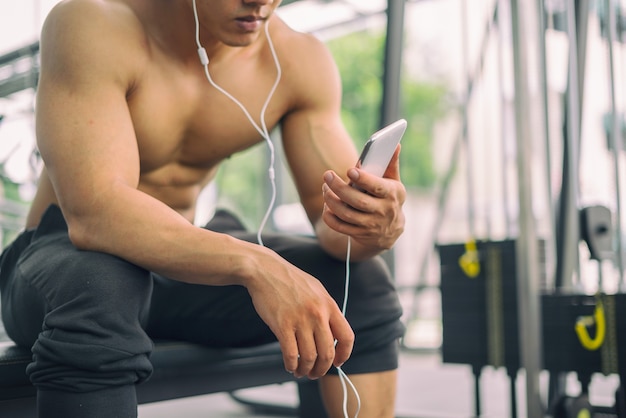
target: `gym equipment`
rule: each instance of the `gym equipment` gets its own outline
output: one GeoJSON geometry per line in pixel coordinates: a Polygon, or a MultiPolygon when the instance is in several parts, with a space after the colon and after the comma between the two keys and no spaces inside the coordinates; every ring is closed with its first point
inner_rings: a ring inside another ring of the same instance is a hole
{"type": "MultiPolygon", "coordinates": [[[[481,415],[479,378],[484,367],[505,368],[511,382],[511,417],[517,417],[517,402],[515,392],[515,378],[521,366],[520,355],[519,318],[517,293],[516,240],[503,240],[438,245],[441,267],[442,321],[443,325],[442,362],[470,365],[475,377],[475,416],[481,415]]],[[[621,389],[617,391],[615,406],[611,408],[598,408],[590,404],[587,393],[593,373],[626,375],[626,294],[621,293],[610,295],[602,294],[590,295],[559,292],[541,294],[543,362],[542,369],[548,371],[551,377],[568,372],[576,372],[582,388],[580,396],[574,398],[561,395],[550,401],[550,409],[555,418],[591,417],[601,409],[613,416],[625,417],[621,389]]],[[[581,210],[581,228],[585,233],[585,239],[595,259],[605,259],[615,254],[606,238],[611,236],[610,212],[604,207],[591,207],[581,210]]],[[[540,259],[544,262],[545,243],[540,241],[540,259]]]]}
{"type": "Polygon", "coordinates": [[[443,327],[442,360],[447,363],[470,364],[475,378],[475,415],[479,417],[481,413],[479,380],[483,367],[490,366],[497,368],[505,367],[511,379],[511,417],[516,416],[516,401],[514,387],[514,379],[520,367],[519,344],[519,326],[517,312],[518,305],[515,278],[515,240],[476,242],[465,244],[439,245],[437,248],[440,256],[441,274],[442,321],[443,327]],[[473,260],[474,266],[468,270],[468,261],[473,260]]]}

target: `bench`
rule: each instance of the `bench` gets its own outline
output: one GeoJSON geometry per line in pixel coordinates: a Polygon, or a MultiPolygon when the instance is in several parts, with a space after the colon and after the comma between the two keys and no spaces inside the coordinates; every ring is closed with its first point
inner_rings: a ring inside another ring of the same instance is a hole
{"type": "MultiPolygon", "coordinates": [[[[137,397],[140,404],[220,392],[229,392],[241,389],[293,381],[293,376],[285,371],[278,342],[258,347],[238,349],[214,349],[188,343],[172,341],[156,341],[151,358],[154,368],[154,373],[148,381],[137,386],[137,397]]],[[[30,350],[14,345],[11,341],[0,342],[0,417],[5,418],[36,418],[35,390],[25,373],[26,366],[31,360],[30,350]]]]}

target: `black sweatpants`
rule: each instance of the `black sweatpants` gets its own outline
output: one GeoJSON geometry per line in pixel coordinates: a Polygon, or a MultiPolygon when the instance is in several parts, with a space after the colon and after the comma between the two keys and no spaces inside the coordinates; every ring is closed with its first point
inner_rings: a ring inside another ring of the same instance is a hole
{"type": "MultiPolygon", "coordinates": [[[[275,341],[275,336],[256,313],[246,289],[240,286],[210,286],[186,284],[159,276],[110,254],[77,250],[69,240],[65,221],[59,208],[51,205],[36,230],[25,231],[3,252],[0,267],[0,285],[2,316],[7,333],[19,345],[32,347],[33,359],[26,370],[37,390],[40,417],[91,418],[136,417],[137,407],[134,386],[149,378],[152,368],[149,358],[153,338],[179,339],[215,347],[235,347],[252,346],[275,341]]],[[[356,336],[353,353],[342,369],[349,374],[397,369],[397,341],[405,330],[400,320],[401,308],[388,269],[379,257],[368,261],[352,264],[347,316],[356,336]]],[[[345,264],[327,255],[313,238],[266,233],[264,244],[298,267],[318,278],[340,305],[344,296],[345,264]]],[[[220,213],[206,227],[253,243],[257,236],[243,230],[231,216],[220,213]]]]}

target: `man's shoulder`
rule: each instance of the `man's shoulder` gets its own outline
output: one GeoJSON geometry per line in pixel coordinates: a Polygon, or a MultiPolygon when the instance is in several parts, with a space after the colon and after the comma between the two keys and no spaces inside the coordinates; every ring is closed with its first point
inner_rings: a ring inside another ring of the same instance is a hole
{"type": "Polygon", "coordinates": [[[144,29],[132,8],[126,2],[103,0],[66,0],[56,4],[46,18],[41,35],[42,61],[60,64],[66,72],[69,68],[79,71],[85,69],[91,71],[96,66],[103,68],[110,66],[118,68],[115,72],[123,71],[120,67],[127,69],[138,63],[142,55],[140,50],[146,46],[144,29]]]}
{"type": "Polygon", "coordinates": [[[93,42],[97,39],[88,39],[91,35],[102,40],[126,39],[130,41],[129,37],[136,36],[143,33],[143,28],[135,12],[129,4],[123,1],[101,0],[65,0],[56,4],[51,10],[46,19],[42,33],[43,41],[48,36],[68,35],[72,38],[81,38],[93,42]]]}
{"type": "Polygon", "coordinates": [[[325,103],[330,97],[334,98],[340,95],[340,81],[337,67],[330,51],[322,41],[313,34],[299,32],[292,29],[280,19],[277,23],[278,41],[277,49],[280,54],[281,63],[286,71],[283,72],[284,80],[297,100],[297,106],[309,107],[312,105],[316,106],[320,103],[325,103]]]}
{"type": "Polygon", "coordinates": [[[307,74],[315,78],[324,77],[324,74],[333,73],[336,71],[334,59],[326,45],[318,38],[314,34],[299,32],[291,28],[283,21],[279,20],[277,25],[280,34],[279,39],[280,44],[278,48],[281,52],[281,61],[288,63],[290,67],[295,69],[294,74],[301,78],[307,74]]]}
{"type": "Polygon", "coordinates": [[[276,26],[280,41],[288,52],[289,51],[287,58],[295,58],[294,61],[301,61],[297,58],[315,57],[315,58],[320,55],[327,55],[327,49],[325,44],[313,34],[304,32],[300,32],[292,28],[283,20],[279,17],[275,15],[275,21],[271,23],[276,26]]]}
{"type": "Polygon", "coordinates": [[[118,21],[122,19],[136,18],[135,12],[129,3],[123,1],[101,0],[65,0],[56,4],[50,11],[49,18],[68,19],[76,18],[88,22],[92,19],[118,21]]]}

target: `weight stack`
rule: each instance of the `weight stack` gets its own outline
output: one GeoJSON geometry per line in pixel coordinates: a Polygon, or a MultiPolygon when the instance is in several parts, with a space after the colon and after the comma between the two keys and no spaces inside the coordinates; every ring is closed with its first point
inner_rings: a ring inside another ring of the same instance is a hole
{"type": "Polygon", "coordinates": [[[589,377],[594,373],[626,375],[626,361],[624,349],[626,342],[626,294],[602,295],[556,294],[542,295],[543,317],[543,329],[544,361],[545,369],[554,372],[576,372],[580,375],[589,377]],[[576,323],[583,318],[593,319],[596,315],[599,301],[601,305],[604,331],[599,331],[597,323],[587,326],[588,338],[597,340],[595,347],[586,346],[575,330],[576,323]],[[603,338],[599,339],[598,331],[602,333],[603,338]]]}
{"type": "MultiPolygon", "coordinates": [[[[478,274],[473,278],[461,267],[460,258],[468,255],[468,244],[437,245],[441,267],[442,323],[443,327],[442,362],[472,365],[476,371],[485,366],[505,367],[510,371],[516,371],[520,368],[518,307],[516,278],[517,274],[516,261],[516,241],[512,240],[476,242],[474,255],[479,266],[478,274]]],[[[544,255],[544,244],[540,241],[540,250],[544,255]]]]}

